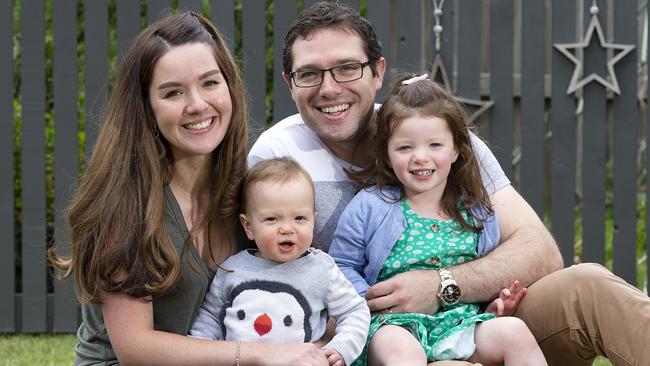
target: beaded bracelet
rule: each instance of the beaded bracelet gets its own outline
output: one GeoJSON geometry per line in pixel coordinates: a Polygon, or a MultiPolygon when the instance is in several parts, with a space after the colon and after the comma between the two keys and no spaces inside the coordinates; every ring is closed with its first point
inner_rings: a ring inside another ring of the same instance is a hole
{"type": "Polygon", "coordinates": [[[238,340],[236,346],[236,353],[235,362],[235,366],[240,366],[240,344],[241,342],[242,341],[238,340]]]}

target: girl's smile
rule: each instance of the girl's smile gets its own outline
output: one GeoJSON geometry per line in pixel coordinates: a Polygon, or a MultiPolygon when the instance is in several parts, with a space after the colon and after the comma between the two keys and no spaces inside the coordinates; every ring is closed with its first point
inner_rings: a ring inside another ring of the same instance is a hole
{"type": "Polygon", "coordinates": [[[442,196],[452,164],[456,161],[458,154],[453,142],[453,136],[445,120],[437,117],[415,115],[399,121],[388,141],[388,156],[390,165],[404,188],[405,199],[416,201],[424,198],[429,202],[438,202],[442,196]]]}

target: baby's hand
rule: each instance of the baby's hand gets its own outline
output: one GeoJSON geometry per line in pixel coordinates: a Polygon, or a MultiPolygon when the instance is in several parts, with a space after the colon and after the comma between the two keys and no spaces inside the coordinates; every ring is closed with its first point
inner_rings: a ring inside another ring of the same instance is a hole
{"type": "Polygon", "coordinates": [[[328,360],[329,366],[345,366],[345,362],[341,355],[340,355],[336,350],[332,349],[327,348],[329,349],[323,349],[323,351],[325,355],[328,360]]]}
{"type": "Polygon", "coordinates": [[[496,299],[486,308],[486,312],[492,313],[498,316],[510,316],[514,314],[521,300],[525,295],[528,290],[524,287],[519,289],[519,281],[516,279],[509,289],[503,289],[500,293],[498,298],[496,299]]]}

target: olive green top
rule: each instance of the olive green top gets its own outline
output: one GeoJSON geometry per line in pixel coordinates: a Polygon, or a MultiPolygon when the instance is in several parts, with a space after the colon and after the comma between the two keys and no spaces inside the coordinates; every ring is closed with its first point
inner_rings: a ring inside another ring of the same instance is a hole
{"type": "MultiPolygon", "coordinates": [[[[166,228],[173,244],[181,257],[182,275],[178,283],[166,294],[153,300],[154,329],[183,335],[187,335],[193,320],[197,313],[214,274],[201,259],[194,246],[190,245],[183,256],[184,244],[189,234],[179,206],[169,187],[165,187],[166,207],[166,228]]],[[[77,356],[74,365],[115,365],[119,364],[109,341],[102,314],[101,304],[82,304],[82,322],[78,331],[78,343],[76,349],[77,356]]]]}

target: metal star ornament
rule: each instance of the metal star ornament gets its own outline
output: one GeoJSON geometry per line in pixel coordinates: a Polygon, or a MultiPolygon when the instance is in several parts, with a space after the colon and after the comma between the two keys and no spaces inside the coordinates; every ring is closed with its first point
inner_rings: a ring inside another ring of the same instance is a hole
{"type": "Polygon", "coordinates": [[[485,101],[481,100],[471,99],[455,95],[452,90],[444,63],[440,54],[436,54],[431,71],[431,80],[437,82],[446,90],[452,94],[457,102],[478,108],[468,117],[470,123],[472,123],[482,114],[492,107],[494,102],[490,100],[485,101]]]}
{"type": "Polygon", "coordinates": [[[612,91],[620,96],[620,89],[614,69],[614,65],[635,48],[635,45],[611,43],[606,41],[600,22],[597,15],[598,11],[597,6],[594,10],[592,7],[592,17],[584,38],[581,42],[561,44],[554,44],[555,48],[576,65],[569,85],[567,90],[567,94],[573,93],[592,81],[596,81],[607,89],[612,91]],[[607,61],[608,78],[606,79],[596,73],[592,73],[581,79],[580,78],[584,70],[583,60],[579,60],[569,49],[587,49],[595,32],[597,36],[602,49],[612,49],[615,53],[613,57],[607,61]]]}
{"type": "Polygon", "coordinates": [[[476,110],[468,117],[469,123],[473,123],[479,116],[490,108],[495,103],[490,100],[486,101],[471,99],[458,96],[453,93],[451,84],[448,77],[447,71],[440,53],[443,29],[441,22],[441,18],[443,15],[443,8],[445,0],[432,0],[434,10],[433,14],[435,22],[435,26],[433,28],[435,39],[435,56],[431,71],[431,80],[438,83],[453,96],[456,101],[465,105],[476,107],[476,110]]]}

